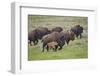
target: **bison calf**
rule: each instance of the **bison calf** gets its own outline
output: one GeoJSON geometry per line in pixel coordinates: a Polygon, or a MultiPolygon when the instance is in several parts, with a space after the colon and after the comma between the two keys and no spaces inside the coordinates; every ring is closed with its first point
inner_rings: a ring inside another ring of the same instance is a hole
{"type": "Polygon", "coordinates": [[[57,50],[58,44],[59,43],[52,41],[54,42],[51,42],[47,43],[47,51],[49,51],[49,49],[53,49],[55,52],[57,50]]]}

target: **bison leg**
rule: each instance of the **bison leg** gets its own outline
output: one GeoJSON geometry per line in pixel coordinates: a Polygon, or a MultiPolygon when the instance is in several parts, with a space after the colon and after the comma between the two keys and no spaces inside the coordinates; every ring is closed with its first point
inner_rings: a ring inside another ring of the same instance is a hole
{"type": "Polygon", "coordinates": [[[29,43],[31,47],[32,45],[32,41],[30,39],[29,43]]]}
{"type": "Polygon", "coordinates": [[[43,48],[42,52],[44,52],[44,45],[43,48]]]}
{"type": "Polygon", "coordinates": [[[47,46],[46,48],[49,53],[49,47],[47,46]]]}
{"type": "Polygon", "coordinates": [[[82,36],[80,33],[80,38],[81,40],[82,36]]]}
{"type": "Polygon", "coordinates": [[[36,40],[37,42],[38,44],[38,40],[36,40]]]}
{"type": "Polygon", "coordinates": [[[66,42],[60,41],[60,43],[58,44],[60,48],[58,49],[61,50],[63,46],[65,43],[66,42]]]}
{"type": "Polygon", "coordinates": [[[60,46],[59,50],[63,49],[62,48],[62,46],[60,46]]]}
{"type": "Polygon", "coordinates": [[[43,43],[43,47],[42,52],[44,52],[44,47],[45,49],[46,44],[43,43]]]}
{"type": "Polygon", "coordinates": [[[59,45],[55,46],[55,49],[54,49],[56,53],[58,46],[59,45]]]}
{"type": "Polygon", "coordinates": [[[36,46],[38,44],[38,40],[36,40],[35,43],[36,46]]]}
{"type": "Polygon", "coordinates": [[[35,41],[33,40],[34,45],[36,45],[35,41]]]}
{"type": "Polygon", "coordinates": [[[77,40],[79,35],[77,34],[76,34],[76,35],[77,40]]]}
{"type": "Polygon", "coordinates": [[[67,45],[68,45],[70,40],[66,40],[67,45]]]}

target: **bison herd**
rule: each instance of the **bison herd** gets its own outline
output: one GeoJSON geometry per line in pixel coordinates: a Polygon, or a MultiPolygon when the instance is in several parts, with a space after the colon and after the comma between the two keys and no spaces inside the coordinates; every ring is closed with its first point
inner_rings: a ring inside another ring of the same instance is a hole
{"type": "Polygon", "coordinates": [[[56,49],[61,50],[65,44],[66,42],[67,44],[67,46],[72,39],[72,41],[76,38],[74,37],[78,38],[78,37],[82,38],[83,28],[83,27],[79,25],[75,25],[75,26],[70,29],[71,30],[66,30],[66,31],[62,29],[64,28],[60,27],[56,27],[50,30],[48,28],[44,27],[40,27],[33,30],[28,33],[28,40],[30,45],[32,46],[32,41],[34,45],[37,45],[39,40],[41,40],[42,44],[43,43],[42,47],[42,51],[43,53],[45,48],[46,48],[48,52],[50,50],[48,49],[53,49],[53,51],[57,51],[58,50],[56,49]]]}

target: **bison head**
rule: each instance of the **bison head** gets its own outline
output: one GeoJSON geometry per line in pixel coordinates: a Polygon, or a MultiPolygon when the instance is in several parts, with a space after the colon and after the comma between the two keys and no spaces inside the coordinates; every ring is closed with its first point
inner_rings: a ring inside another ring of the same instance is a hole
{"type": "Polygon", "coordinates": [[[70,31],[69,33],[70,37],[70,41],[71,39],[72,41],[75,39],[75,35],[74,32],[70,31]]]}

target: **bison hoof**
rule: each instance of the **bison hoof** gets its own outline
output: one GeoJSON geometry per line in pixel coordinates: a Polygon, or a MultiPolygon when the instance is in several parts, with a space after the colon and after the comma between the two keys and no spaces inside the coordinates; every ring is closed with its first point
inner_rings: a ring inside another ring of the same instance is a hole
{"type": "Polygon", "coordinates": [[[44,52],[44,51],[45,50],[41,51],[44,52]]]}
{"type": "Polygon", "coordinates": [[[62,48],[57,49],[60,50],[62,50],[62,48]]]}

